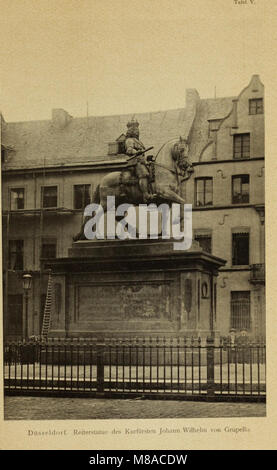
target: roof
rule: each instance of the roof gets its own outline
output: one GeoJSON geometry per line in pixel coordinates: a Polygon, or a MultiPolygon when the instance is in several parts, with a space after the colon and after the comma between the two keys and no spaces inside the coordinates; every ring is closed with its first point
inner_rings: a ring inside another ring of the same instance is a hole
{"type": "MultiPolygon", "coordinates": [[[[94,162],[122,160],[122,156],[108,155],[108,143],[116,140],[126,129],[126,124],[134,115],[93,116],[89,117],[72,118],[65,110],[54,110],[52,120],[4,123],[2,131],[2,142],[5,147],[9,148],[8,157],[3,169],[32,168],[78,164],[86,164],[94,162]]],[[[217,119],[226,116],[231,109],[233,98],[208,99],[195,101],[196,116],[189,107],[156,112],[141,113],[135,115],[140,125],[140,138],[146,147],[154,146],[153,154],[156,154],[162,145],[169,140],[181,135],[187,137],[194,121],[192,132],[192,154],[197,158],[207,141],[208,133],[208,119],[217,119]]]]}

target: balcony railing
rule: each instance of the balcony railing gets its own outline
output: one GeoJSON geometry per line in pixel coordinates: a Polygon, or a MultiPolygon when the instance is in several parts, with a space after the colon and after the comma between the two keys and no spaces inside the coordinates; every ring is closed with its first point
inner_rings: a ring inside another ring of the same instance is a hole
{"type": "Polygon", "coordinates": [[[251,267],[250,278],[250,282],[257,283],[264,283],[265,281],[265,264],[263,263],[259,264],[253,264],[249,267],[251,267]]]}
{"type": "Polygon", "coordinates": [[[45,216],[45,214],[58,215],[66,215],[70,214],[79,213],[81,209],[74,209],[62,207],[54,207],[50,208],[42,208],[30,209],[4,210],[2,211],[2,215],[6,216],[10,215],[19,216],[26,216],[24,217],[33,216],[37,216],[41,215],[42,212],[45,216]]]}

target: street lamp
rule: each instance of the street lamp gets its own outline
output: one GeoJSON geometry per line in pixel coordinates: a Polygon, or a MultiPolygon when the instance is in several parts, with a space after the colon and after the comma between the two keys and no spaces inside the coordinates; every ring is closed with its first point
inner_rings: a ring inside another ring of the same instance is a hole
{"type": "Polygon", "coordinates": [[[24,335],[26,340],[28,337],[28,307],[29,291],[31,287],[32,279],[32,275],[27,273],[23,275],[23,288],[25,295],[25,333],[24,335]]]}

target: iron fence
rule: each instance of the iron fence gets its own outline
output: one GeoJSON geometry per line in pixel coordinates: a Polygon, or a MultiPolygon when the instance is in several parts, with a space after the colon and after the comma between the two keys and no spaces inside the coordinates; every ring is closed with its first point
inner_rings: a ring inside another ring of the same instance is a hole
{"type": "Polygon", "coordinates": [[[204,400],[248,400],[265,401],[266,392],[265,345],[262,341],[234,343],[228,338],[216,341],[212,336],[206,339],[181,337],[173,338],[142,338],[104,339],[100,341],[96,338],[38,341],[29,341],[18,343],[9,343],[4,346],[4,381],[5,393],[11,395],[24,395],[87,396],[165,398],[204,400]]]}

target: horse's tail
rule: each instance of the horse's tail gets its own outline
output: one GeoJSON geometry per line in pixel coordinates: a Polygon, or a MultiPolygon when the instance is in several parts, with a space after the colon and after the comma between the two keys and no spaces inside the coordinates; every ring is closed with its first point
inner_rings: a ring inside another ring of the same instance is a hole
{"type": "Polygon", "coordinates": [[[96,187],[96,188],[93,194],[92,201],[90,202],[95,203],[99,204],[100,202],[100,185],[99,183],[96,187]]]}

